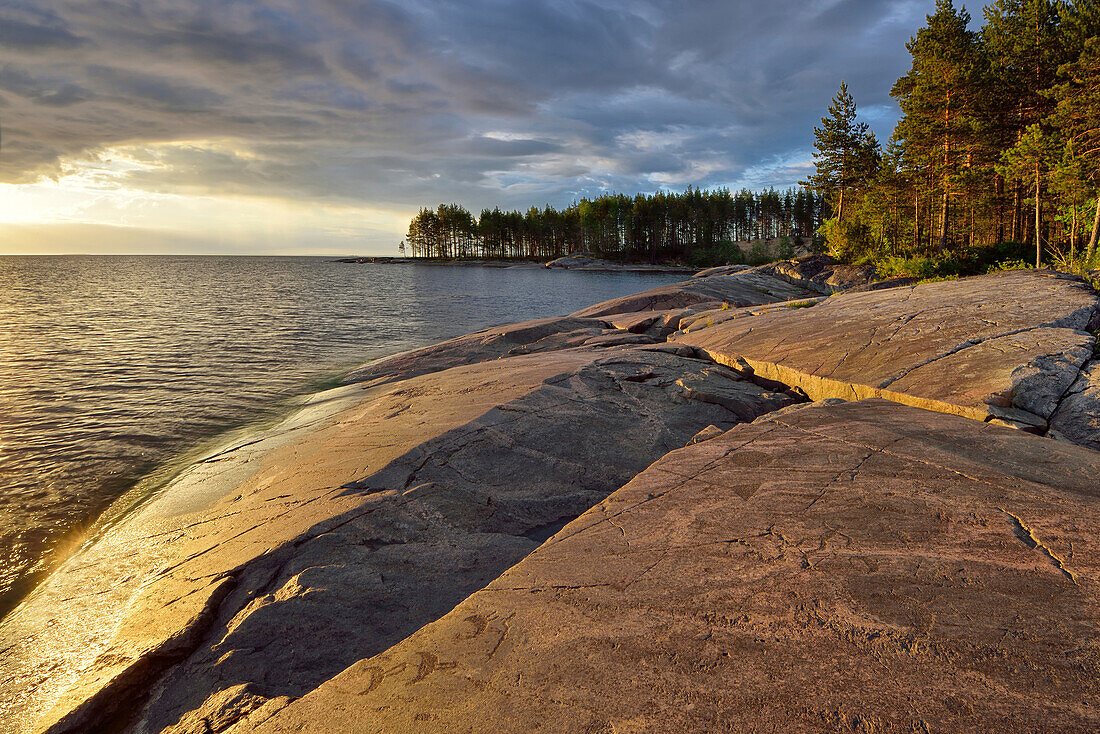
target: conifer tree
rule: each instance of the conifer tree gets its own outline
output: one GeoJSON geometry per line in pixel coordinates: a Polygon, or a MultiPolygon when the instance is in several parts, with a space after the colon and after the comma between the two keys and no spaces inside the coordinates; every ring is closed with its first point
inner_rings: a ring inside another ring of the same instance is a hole
{"type": "Polygon", "coordinates": [[[1079,169],[1091,185],[1096,196],[1096,212],[1085,259],[1089,263],[1094,257],[1100,232],[1100,37],[1095,37],[1087,41],[1079,59],[1062,67],[1061,72],[1064,81],[1052,89],[1050,96],[1058,104],[1050,120],[1063,131],[1071,159],[1080,162],[1079,169]]]}
{"type": "Polygon", "coordinates": [[[935,12],[927,17],[927,24],[906,45],[913,59],[910,71],[898,80],[890,94],[898,100],[904,116],[896,128],[895,137],[911,162],[930,171],[938,190],[929,194],[938,195],[940,202],[938,249],[942,250],[947,245],[950,202],[960,191],[960,170],[973,164],[974,147],[979,134],[980,74],[980,57],[976,34],[968,29],[970,16],[964,9],[956,10],[951,0],[937,0],[935,12]]]}
{"type": "Polygon", "coordinates": [[[1042,187],[1056,158],[1059,147],[1055,133],[1047,130],[1038,122],[1027,127],[1015,145],[1004,153],[1001,169],[1008,175],[1024,180],[1031,179],[1030,183],[1033,188],[1034,198],[1034,220],[1035,268],[1041,267],[1042,251],[1042,229],[1041,225],[1042,197],[1042,187]]]}
{"type": "Polygon", "coordinates": [[[857,106],[843,80],[828,110],[828,115],[821,118],[821,127],[814,127],[814,154],[816,173],[803,183],[836,200],[836,220],[843,222],[844,214],[845,193],[869,178],[877,165],[879,146],[866,123],[857,122],[857,106]]]}

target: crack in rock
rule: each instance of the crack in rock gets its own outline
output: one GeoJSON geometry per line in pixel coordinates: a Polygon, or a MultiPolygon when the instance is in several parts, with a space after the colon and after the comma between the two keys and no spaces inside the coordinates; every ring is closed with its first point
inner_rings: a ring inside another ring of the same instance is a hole
{"type": "Polygon", "coordinates": [[[1022,518],[999,507],[998,509],[1008,517],[1015,537],[1028,547],[1039,551],[1042,555],[1046,556],[1057,569],[1076,586],[1077,582],[1075,575],[1065,567],[1063,560],[1039,540],[1030,527],[1026,524],[1022,518]]]}

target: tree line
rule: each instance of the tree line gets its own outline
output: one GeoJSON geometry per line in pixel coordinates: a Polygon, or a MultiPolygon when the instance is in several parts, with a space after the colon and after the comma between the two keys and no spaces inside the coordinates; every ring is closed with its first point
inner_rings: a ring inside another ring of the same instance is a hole
{"type": "Polygon", "coordinates": [[[843,82],[814,135],[816,173],[803,183],[825,198],[832,211],[821,231],[831,252],[847,259],[910,259],[957,260],[980,250],[1010,252],[1002,243],[1016,243],[1015,251],[1037,264],[1051,262],[1077,269],[1095,261],[1100,217],[1100,1],[998,0],[984,9],[984,24],[972,29],[969,13],[949,0],[938,0],[934,11],[907,44],[912,68],[890,90],[903,113],[884,149],[858,117],[856,104],[843,82]]]}
{"type": "Polygon", "coordinates": [[[531,207],[527,212],[484,209],[477,218],[458,204],[442,204],[435,209],[423,208],[412,218],[404,246],[411,256],[438,258],[516,258],[549,259],[581,251],[620,261],[652,261],[674,259],[701,263],[739,258],[734,241],[787,237],[794,243],[811,239],[829,213],[824,194],[805,188],[732,193],[729,189],[705,190],[689,187],[684,193],[664,192],[648,195],[610,194],[573,203],[565,209],[531,207]]]}

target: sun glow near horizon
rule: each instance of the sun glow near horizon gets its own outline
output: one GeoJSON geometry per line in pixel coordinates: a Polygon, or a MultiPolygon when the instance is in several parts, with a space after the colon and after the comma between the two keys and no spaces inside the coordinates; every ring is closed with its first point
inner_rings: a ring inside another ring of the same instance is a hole
{"type": "Polygon", "coordinates": [[[62,161],[53,177],[44,176],[31,183],[0,183],[0,254],[120,253],[125,254],[192,252],[298,254],[394,253],[411,215],[411,211],[295,197],[282,193],[261,196],[243,185],[238,192],[206,190],[200,180],[189,180],[190,171],[179,162],[195,151],[245,165],[259,156],[245,147],[224,139],[112,146],[87,155],[62,161]],[[66,235],[80,232],[70,244],[66,235]]]}

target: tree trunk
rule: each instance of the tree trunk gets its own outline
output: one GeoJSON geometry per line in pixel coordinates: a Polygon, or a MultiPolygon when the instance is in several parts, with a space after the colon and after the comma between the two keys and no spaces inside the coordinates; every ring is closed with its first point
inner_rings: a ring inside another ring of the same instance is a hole
{"type": "Polygon", "coordinates": [[[1041,209],[1040,186],[1040,168],[1038,163],[1036,163],[1035,170],[1035,235],[1036,257],[1036,269],[1041,267],[1042,244],[1041,231],[1041,209]]]}
{"type": "Polygon", "coordinates": [[[929,219],[927,233],[928,233],[929,241],[928,246],[931,246],[932,239],[935,235],[935,222],[936,206],[935,208],[934,194],[930,193],[929,199],[928,214],[929,219]]]}
{"type": "Polygon", "coordinates": [[[975,208],[972,202],[969,211],[970,218],[969,227],[969,232],[967,242],[967,247],[973,247],[975,238],[975,208]]]}
{"type": "Polygon", "coordinates": [[[1012,216],[1011,233],[1011,240],[1017,243],[1020,239],[1021,200],[1020,183],[1017,178],[1013,183],[1013,191],[1014,195],[1012,216]]]}
{"type": "MultiPolygon", "coordinates": [[[[920,207],[920,196],[919,191],[914,191],[914,249],[919,250],[921,243],[921,230],[920,207]]],[[[1098,197],[1098,212],[1100,212],[1100,197],[1098,197]]]]}
{"type": "Polygon", "coordinates": [[[1100,196],[1098,196],[1095,217],[1088,247],[1085,257],[1085,262],[1086,266],[1090,265],[1094,256],[1098,241],[1098,235],[1100,235],[1100,196]]]}
{"type": "Polygon", "coordinates": [[[1078,222],[1078,213],[1076,203],[1074,203],[1071,208],[1071,222],[1070,245],[1070,256],[1071,260],[1075,257],[1077,248],[1078,222]]]}
{"type": "Polygon", "coordinates": [[[949,210],[949,194],[945,191],[943,195],[943,200],[941,209],[940,230],[937,247],[938,252],[943,252],[946,246],[947,240],[947,226],[949,210]]]}
{"type": "Polygon", "coordinates": [[[1003,178],[999,176],[995,176],[994,184],[996,204],[996,237],[997,243],[1004,242],[1004,217],[1003,208],[1004,185],[1003,178]]]}

